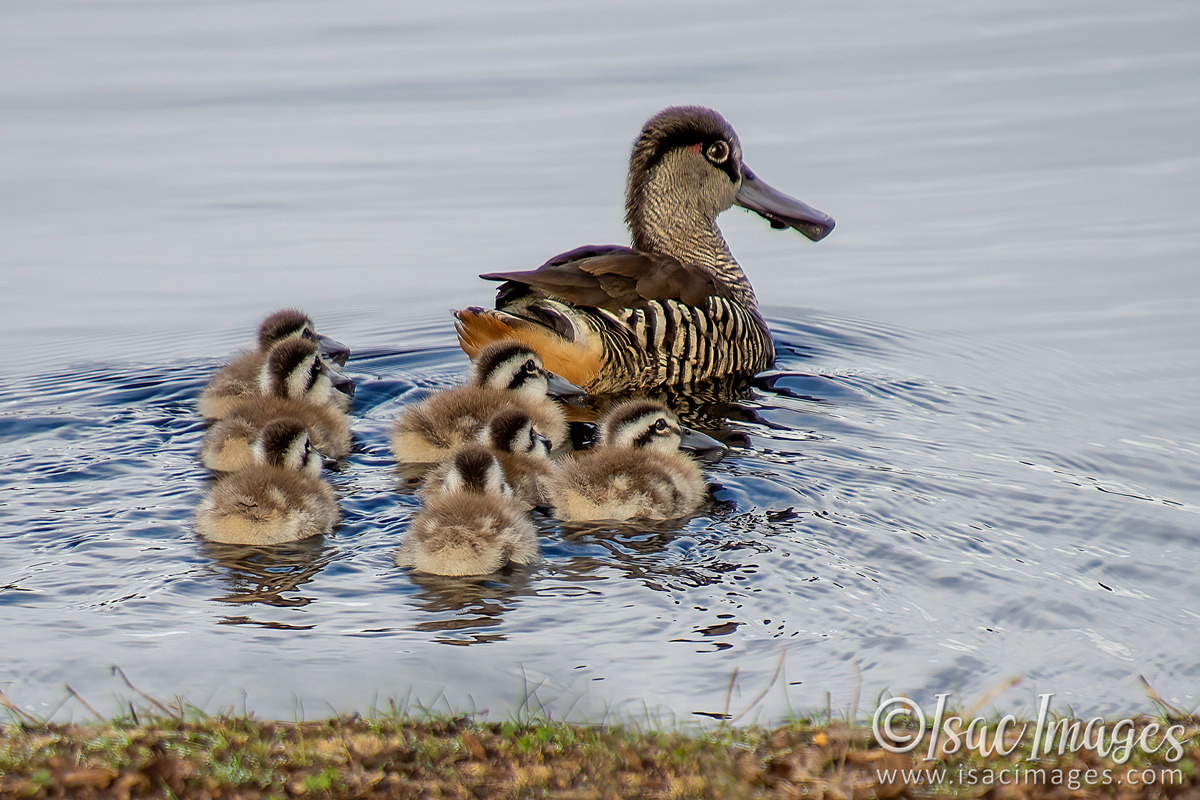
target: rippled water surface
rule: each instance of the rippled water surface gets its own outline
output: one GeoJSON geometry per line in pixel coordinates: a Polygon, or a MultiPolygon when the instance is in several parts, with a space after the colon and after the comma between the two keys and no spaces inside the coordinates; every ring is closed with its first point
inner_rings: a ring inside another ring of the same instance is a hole
{"type": "Polygon", "coordinates": [[[10,7],[0,37],[0,328],[8,345],[0,357],[0,689],[34,712],[51,714],[73,688],[99,706],[131,691],[109,669],[118,664],[143,691],[290,718],[398,701],[508,716],[525,700],[557,717],[711,714],[728,710],[762,720],[893,690],[924,698],[949,690],[968,703],[1014,675],[1025,678],[998,703],[1018,708],[1047,690],[1064,706],[1115,714],[1145,708],[1139,673],[1169,700],[1200,703],[1197,567],[1200,563],[1200,239],[1193,219],[1200,204],[1200,11],[1186,4],[1085,4],[1049,12],[1034,4],[933,3],[798,12],[793,5],[465,5],[421,11],[367,2],[352,16],[325,4],[151,4],[126,3],[10,7]],[[717,106],[739,128],[748,162],[764,177],[836,216],[839,229],[818,245],[731,211],[721,224],[766,305],[780,360],[739,402],[708,408],[711,432],[739,445],[707,470],[713,498],[694,519],[652,527],[566,527],[541,517],[543,567],[482,580],[420,578],[391,563],[417,503],[387,453],[387,425],[405,403],[460,380],[465,367],[446,309],[490,300],[478,271],[530,267],[578,243],[624,241],[620,207],[626,146],[645,116],[675,101],[717,106]],[[204,544],[189,525],[209,478],[198,462],[198,391],[268,310],[299,304],[354,351],[356,450],[333,476],[345,522],[326,539],[268,551],[204,544]]]}

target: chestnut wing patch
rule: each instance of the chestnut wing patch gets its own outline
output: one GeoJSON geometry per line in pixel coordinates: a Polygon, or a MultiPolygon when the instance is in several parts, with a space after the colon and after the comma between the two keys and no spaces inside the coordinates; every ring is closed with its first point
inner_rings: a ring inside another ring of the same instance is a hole
{"type": "Polygon", "coordinates": [[[704,269],[686,265],[670,257],[640,252],[624,246],[609,245],[581,247],[554,257],[536,270],[483,274],[481,278],[505,282],[497,292],[497,308],[534,292],[580,306],[591,306],[613,311],[642,306],[646,301],[674,299],[693,306],[703,306],[707,298],[714,295],[729,295],[704,269]]]}

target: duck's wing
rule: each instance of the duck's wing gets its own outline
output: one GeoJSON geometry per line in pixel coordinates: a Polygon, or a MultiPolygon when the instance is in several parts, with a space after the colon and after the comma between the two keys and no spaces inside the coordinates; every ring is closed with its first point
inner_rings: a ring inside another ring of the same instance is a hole
{"type": "Polygon", "coordinates": [[[727,290],[714,281],[704,268],[685,264],[671,257],[647,253],[617,245],[589,245],[566,252],[552,258],[536,270],[482,274],[484,279],[504,282],[497,291],[496,308],[502,308],[528,295],[543,296],[581,306],[590,306],[613,311],[641,307],[648,301],[676,300],[692,306],[703,306],[708,297],[716,295],[728,296],[727,290]]]}

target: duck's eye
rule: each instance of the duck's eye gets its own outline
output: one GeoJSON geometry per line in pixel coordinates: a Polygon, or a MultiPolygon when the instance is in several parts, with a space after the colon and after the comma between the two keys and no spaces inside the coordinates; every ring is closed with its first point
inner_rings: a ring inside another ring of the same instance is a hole
{"type": "Polygon", "coordinates": [[[654,430],[657,432],[663,432],[667,430],[668,425],[665,419],[659,418],[654,425],[654,430]]]}
{"type": "Polygon", "coordinates": [[[537,366],[533,359],[528,359],[525,363],[522,368],[524,372],[529,373],[536,371],[537,366]]]}
{"type": "Polygon", "coordinates": [[[717,140],[708,146],[705,152],[707,159],[714,164],[722,164],[729,158],[730,150],[728,143],[723,140],[717,140]]]}

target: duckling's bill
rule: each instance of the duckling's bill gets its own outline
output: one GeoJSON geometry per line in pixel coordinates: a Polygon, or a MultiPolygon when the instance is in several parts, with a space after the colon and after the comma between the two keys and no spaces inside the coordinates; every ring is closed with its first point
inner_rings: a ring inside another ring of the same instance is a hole
{"type": "Polygon", "coordinates": [[[355,390],[355,383],[353,379],[341,371],[331,362],[323,359],[322,363],[327,372],[330,382],[334,389],[348,396],[353,397],[355,390]]]}
{"type": "Polygon", "coordinates": [[[692,451],[708,453],[715,452],[724,453],[728,448],[718,440],[703,433],[684,426],[680,426],[680,448],[692,451]]]}
{"type": "Polygon", "coordinates": [[[351,354],[350,348],[346,345],[328,336],[317,334],[318,345],[322,356],[340,366],[345,366],[351,354]]]}
{"type": "Polygon", "coordinates": [[[582,400],[587,396],[587,392],[568,380],[552,372],[546,372],[548,383],[547,394],[577,406],[582,404],[582,400]]]}

